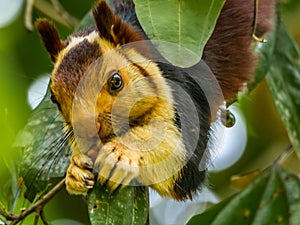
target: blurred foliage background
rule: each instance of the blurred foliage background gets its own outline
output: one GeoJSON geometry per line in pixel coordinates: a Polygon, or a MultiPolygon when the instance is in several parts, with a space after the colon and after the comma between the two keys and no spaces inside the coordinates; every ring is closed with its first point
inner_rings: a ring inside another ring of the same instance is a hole
{"type": "MultiPolygon", "coordinates": [[[[6,196],[6,189],[5,185],[11,178],[12,168],[11,162],[20,159],[20,153],[10,151],[19,130],[23,128],[31,111],[30,107],[27,100],[28,90],[31,84],[40,76],[52,70],[52,65],[48,56],[42,45],[39,37],[36,31],[30,32],[24,27],[24,16],[25,0],[23,6],[12,21],[0,27],[0,78],[0,154],[0,196],[6,196]]],[[[213,190],[221,199],[236,191],[235,189],[230,186],[230,177],[235,174],[246,172],[260,168],[263,169],[270,165],[279,154],[283,152],[289,143],[287,135],[274,104],[270,93],[265,81],[263,81],[258,86],[250,95],[243,96],[239,101],[239,106],[246,121],[248,138],[246,148],[242,156],[234,165],[220,172],[211,172],[209,178],[209,183],[213,190]]],[[[49,211],[48,215],[52,221],[59,218],[72,218],[84,222],[87,217],[87,212],[81,209],[80,205],[84,205],[83,201],[80,197],[68,196],[63,192],[59,198],[54,199],[49,206],[49,211]],[[67,211],[60,211],[71,202],[77,202],[72,205],[74,211],[67,213],[67,211]],[[77,209],[79,213],[74,213],[77,209]],[[60,207],[56,207],[58,203],[60,207]]],[[[282,0],[280,7],[281,18],[296,41],[300,46],[300,27],[298,22],[300,19],[300,0],[282,0]]],[[[84,1],[76,0],[65,0],[60,2],[66,10],[72,15],[80,20],[92,6],[94,2],[93,0],[84,1]]],[[[64,38],[73,31],[70,28],[57,24],[61,37],[64,38]]],[[[35,9],[33,12],[33,19],[45,16],[40,11],[35,9]]],[[[11,0],[1,0],[2,2],[11,0]]]]}

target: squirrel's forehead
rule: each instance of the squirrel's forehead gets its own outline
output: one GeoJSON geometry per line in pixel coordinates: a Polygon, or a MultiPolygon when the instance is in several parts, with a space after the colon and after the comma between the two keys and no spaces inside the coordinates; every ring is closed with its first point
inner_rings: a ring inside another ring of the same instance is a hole
{"type": "MultiPolygon", "coordinates": [[[[68,38],[65,42],[66,47],[60,52],[55,63],[54,70],[55,72],[62,64],[67,63],[71,60],[73,64],[76,60],[79,63],[83,63],[86,61],[90,61],[94,59],[104,55],[109,52],[113,54],[119,51],[113,51],[117,46],[105,39],[101,38],[96,30],[91,30],[87,32],[76,33],[68,37],[68,38]]],[[[72,65],[77,67],[77,64],[72,65]]],[[[106,55],[111,55],[110,53],[106,55]]]]}
{"type": "MultiPolygon", "coordinates": [[[[97,44],[97,38],[99,38],[99,37],[96,31],[92,31],[92,32],[86,34],[82,33],[83,34],[77,34],[69,36],[67,40],[65,41],[66,47],[60,52],[58,56],[55,64],[56,66],[60,64],[61,64],[61,62],[65,57],[71,55],[69,54],[75,50],[73,49],[80,49],[83,51],[87,49],[83,49],[83,47],[82,43],[89,43],[91,45],[97,44]]],[[[89,48],[89,47],[90,46],[85,44],[84,47],[89,48]]]]}
{"type": "Polygon", "coordinates": [[[124,48],[117,46],[105,39],[99,37],[98,32],[94,30],[87,33],[73,35],[68,38],[66,47],[59,53],[51,78],[54,85],[62,86],[64,88],[75,90],[78,83],[92,64],[94,65],[93,68],[97,68],[99,71],[103,66],[108,72],[126,68],[135,71],[144,76],[149,76],[148,71],[144,69],[142,64],[147,63],[147,68],[149,65],[149,61],[132,48],[124,48]],[[93,64],[96,61],[100,65],[93,64]]]}
{"type": "Polygon", "coordinates": [[[54,86],[58,85],[69,89],[75,90],[77,85],[84,74],[92,63],[96,61],[101,55],[101,51],[100,47],[96,41],[91,41],[87,38],[83,37],[76,37],[75,39],[71,40],[69,44],[60,54],[55,64],[54,70],[53,70],[51,78],[54,86]]]}

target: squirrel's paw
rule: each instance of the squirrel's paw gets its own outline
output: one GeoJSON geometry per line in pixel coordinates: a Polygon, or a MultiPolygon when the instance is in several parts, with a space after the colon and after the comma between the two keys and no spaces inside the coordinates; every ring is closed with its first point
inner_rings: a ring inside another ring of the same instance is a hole
{"type": "Polygon", "coordinates": [[[139,170],[137,156],[137,152],[130,150],[125,146],[117,141],[112,141],[105,144],[99,152],[96,160],[94,169],[98,169],[98,181],[101,185],[106,184],[110,190],[114,190],[120,186],[125,186],[129,184],[132,180],[138,176],[139,170]]]}
{"type": "Polygon", "coordinates": [[[93,167],[93,163],[91,159],[85,155],[80,153],[76,154],[71,157],[71,161],[67,171],[66,180],[65,182],[67,191],[72,194],[79,194],[86,195],[89,189],[93,187],[94,185],[94,175],[91,171],[93,167]]]}

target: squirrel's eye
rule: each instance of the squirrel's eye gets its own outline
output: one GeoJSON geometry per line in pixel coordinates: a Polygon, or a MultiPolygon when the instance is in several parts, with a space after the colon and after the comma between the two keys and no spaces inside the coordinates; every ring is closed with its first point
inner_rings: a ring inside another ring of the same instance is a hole
{"type": "Polygon", "coordinates": [[[123,81],[121,76],[118,72],[114,72],[110,78],[108,84],[109,82],[109,86],[110,92],[114,92],[119,91],[122,89],[123,85],[123,81]]]}

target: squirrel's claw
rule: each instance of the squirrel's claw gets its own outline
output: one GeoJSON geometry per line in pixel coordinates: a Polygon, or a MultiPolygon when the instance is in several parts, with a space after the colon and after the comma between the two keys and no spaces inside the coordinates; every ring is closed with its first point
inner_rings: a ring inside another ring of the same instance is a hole
{"type": "Polygon", "coordinates": [[[94,184],[94,174],[90,171],[93,167],[93,163],[91,159],[85,155],[83,154],[76,154],[71,157],[71,162],[68,168],[66,178],[66,188],[69,193],[76,194],[86,195],[89,189],[93,188],[94,184]]]}
{"type": "Polygon", "coordinates": [[[112,191],[120,186],[124,186],[129,185],[132,180],[138,176],[139,170],[138,163],[135,162],[134,157],[130,157],[130,150],[125,146],[117,141],[113,141],[104,145],[99,154],[96,160],[95,164],[95,168],[98,168],[98,183],[102,184],[106,184],[109,188],[112,191]]]}

